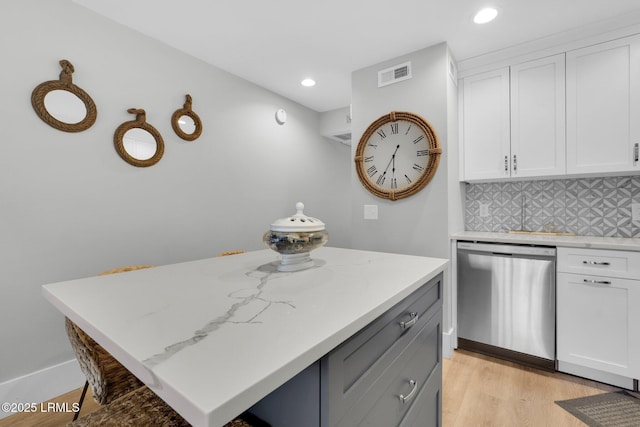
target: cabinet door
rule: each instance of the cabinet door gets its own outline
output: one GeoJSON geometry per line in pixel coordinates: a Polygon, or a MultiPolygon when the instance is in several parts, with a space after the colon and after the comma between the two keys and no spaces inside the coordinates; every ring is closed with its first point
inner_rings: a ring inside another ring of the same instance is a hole
{"type": "Polygon", "coordinates": [[[640,302],[640,281],[585,275],[558,273],[557,290],[557,360],[632,378],[640,378],[640,315],[637,307],[640,302]]]}
{"type": "Polygon", "coordinates": [[[640,141],[640,36],[633,36],[573,51],[567,53],[567,171],[568,174],[636,171],[640,169],[637,158],[637,145],[640,141]]]}
{"type": "Polygon", "coordinates": [[[560,175],[565,173],[565,56],[563,54],[512,66],[511,69],[511,175],[515,177],[524,177],[560,175]]]}
{"type": "Polygon", "coordinates": [[[510,176],[509,88],[509,70],[508,67],[501,69],[464,78],[463,91],[463,145],[464,167],[464,180],[496,179],[510,176]]]}

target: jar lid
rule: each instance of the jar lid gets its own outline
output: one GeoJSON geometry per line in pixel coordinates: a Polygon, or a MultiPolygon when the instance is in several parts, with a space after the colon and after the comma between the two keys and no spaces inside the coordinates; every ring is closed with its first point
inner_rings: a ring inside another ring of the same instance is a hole
{"type": "Polygon", "coordinates": [[[270,228],[272,231],[287,232],[308,232],[325,230],[325,224],[319,219],[307,216],[303,212],[304,204],[299,201],[296,205],[297,213],[289,217],[279,219],[272,223],[270,228]]]}

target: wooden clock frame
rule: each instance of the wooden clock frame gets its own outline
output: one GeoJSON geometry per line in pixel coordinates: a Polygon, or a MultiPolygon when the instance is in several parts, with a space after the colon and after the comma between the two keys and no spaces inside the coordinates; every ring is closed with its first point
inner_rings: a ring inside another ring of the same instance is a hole
{"type": "Polygon", "coordinates": [[[425,187],[432,179],[437,169],[442,151],[437,135],[429,123],[419,115],[408,112],[400,112],[392,111],[371,123],[362,136],[358,144],[354,158],[356,170],[360,181],[365,188],[375,196],[393,201],[412,196],[425,187]],[[381,188],[372,181],[366,171],[364,156],[364,151],[371,138],[384,125],[398,121],[399,120],[406,121],[417,125],[425,135],[429,146],[428,161],[427,165],[418,180],[403,188],[398,191],[381,188]]]}

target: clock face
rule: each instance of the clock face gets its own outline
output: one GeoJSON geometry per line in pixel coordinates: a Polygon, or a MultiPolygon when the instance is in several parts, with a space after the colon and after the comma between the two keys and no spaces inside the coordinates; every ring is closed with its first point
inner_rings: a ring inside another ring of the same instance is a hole
{"type": "Polygon", "coordinates": [[[441,151],[435,133],[424,119],[410,113],[394,112],[379,119],[371,124],[361,139],[356,152],[356,166],[360,180],[367,189],[377,196],[393,200],[410,196],[424,187],[435,173],[441,151]]]}

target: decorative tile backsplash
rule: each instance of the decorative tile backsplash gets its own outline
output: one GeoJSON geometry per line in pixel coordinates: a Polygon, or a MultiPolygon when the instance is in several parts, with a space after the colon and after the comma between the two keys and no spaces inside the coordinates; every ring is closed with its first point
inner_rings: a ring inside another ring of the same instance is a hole
{"type": "Polygon", "coordinates": [[[631,218],[632,203],[640,203],[640,176],[591,178],[527,181],[519,181],[466,184],[465,217],[465,229],[469,231],[481,231],[504,232],[523,229],[529,231],[549,231],[572,232],[578,235],[616,237],[640,237],[640,221],[633,222],[631,218]]]}

